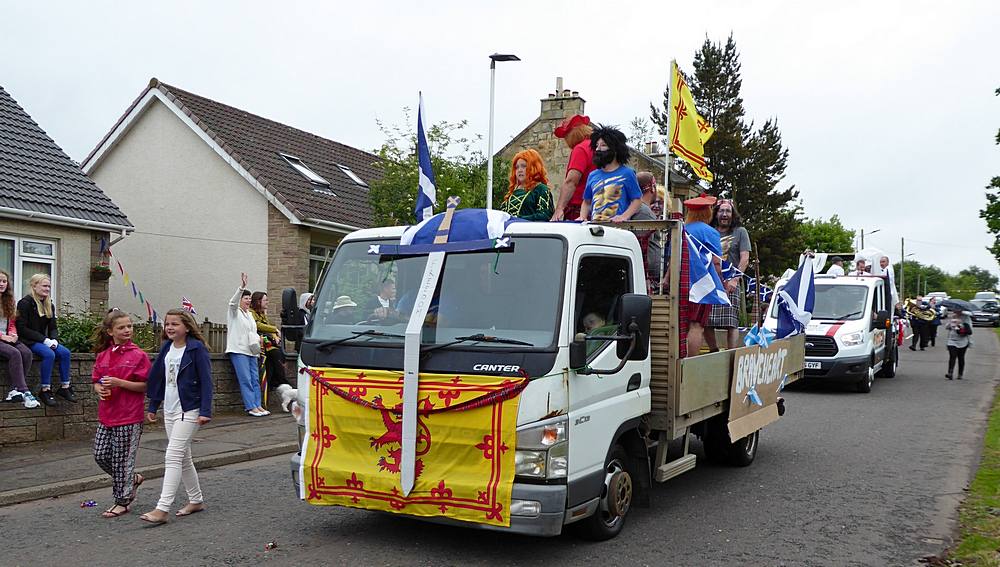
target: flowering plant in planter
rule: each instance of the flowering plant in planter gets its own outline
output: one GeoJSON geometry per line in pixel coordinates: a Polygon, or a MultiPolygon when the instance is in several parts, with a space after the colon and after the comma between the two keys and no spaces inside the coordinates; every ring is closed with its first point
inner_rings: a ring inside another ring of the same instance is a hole
{"type": "Polygon", "coordinates": [[[105,281],[109,279],[112,273],[110,268],[106,265],[99,264],[92,266],[91,271],[91,279],[95,281],[105,281]]]}

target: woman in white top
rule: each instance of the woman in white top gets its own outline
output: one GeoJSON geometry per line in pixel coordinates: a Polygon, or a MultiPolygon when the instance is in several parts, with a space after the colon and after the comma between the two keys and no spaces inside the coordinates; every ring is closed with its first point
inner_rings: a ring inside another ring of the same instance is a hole
{"type": "Polygon", "coordinates": [[[226,350],[235,370],[245,408],[249,415],[257,417],[269,415],[268,411],[261,407],[262,399],[259,378],[259,369],[258,358],[261,352],[260,337],[257,331],[257,324],[250,312],[251,292],[247,287],[247,273],[241,273],[241,284],[229,302],[227,314],[227,343],[226,350]]]}

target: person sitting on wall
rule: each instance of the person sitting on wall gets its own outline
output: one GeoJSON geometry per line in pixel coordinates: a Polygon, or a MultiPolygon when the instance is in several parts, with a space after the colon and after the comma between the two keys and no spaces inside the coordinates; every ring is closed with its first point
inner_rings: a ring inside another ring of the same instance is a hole
{"type": "Polygon", "coordinates": [[[36,355],[41,359],[40,370],[40,379],[41,387],[38,398],[47,406],[55,406],[55,399],[50,387],[54,364],[58,361],[61,386],[57,395],[74,404],[77,400],[70,382],[70,371],[71,351],[57,341],[59,336],[56,313],[51,296],[51,280],[47,274],[35,274],[29,280],[30,292],[17,303],[16,328],[19,339],[36,355]]]}
{"type": "Polygon", "coordinates": [[[591,147],[594,153],[594,165],[599,167],[588,176],[578,221],[609,221],[617,223],[629,220],[640,207],[642,194],[634,170],[627,166],[630,155],[626,137],[621,131],[613,127],[599,126],[591,136],[591,147]]]}

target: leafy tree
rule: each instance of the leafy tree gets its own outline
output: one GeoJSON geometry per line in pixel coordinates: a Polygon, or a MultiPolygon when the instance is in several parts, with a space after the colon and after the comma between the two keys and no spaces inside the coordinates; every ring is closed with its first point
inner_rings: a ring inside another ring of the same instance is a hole
{"type": "MultiPolygon", "coordinates": [[[[801,209],[797,201],[798,193],[794,186],[779,190],[778,184],[783,180],[789,153],[783,145],[776,119],[768,119],[759,129],[745,119],[745,111],[740,93],[742,85],[740,60],[731,34],[724,45],[706,39],[693,61],[694,75],[688,81],[700,113],[715,128],[715,132],[705,146],[705,154],[714,177],[710,192],[719,196],[734,198],[753,241],[758,245],[762,273],[777,274],[794,265],[803,248],[802,236],[799,230],[801,209]]],[[[667,136],[669,84],[661,110],[650,104],[652,121],[658,126],[662,135],[667,136]]],[[[681,168],[691,174],[685,163],[681,168]]]]}
{"type": "Polygon", "coordinates": [[[972,287],[977,291],[984,291],[995,290],[1000,282],[997,276],[985,269],[973,265],[959,272],[958,276],[971,278],[973,283],[972,287]]]}
{"type": "Polygon", "coordinates": [[[935,265],[926,265],[917,261],[907,260],[901,269],[899,262],[894,264],[894,271],[897,283],[904,280],[905,289],[900,291],[903,297],[913,297],[934,291],[947,291],[954,278],[935,265]]]}
{"type": "MultiPolygon", "coordinates": [[[[413,223],[418,184],[418,164],[415,125],[408,108],[404,108],[405,126],[377,123],[386,140],[375,152],[381,159],[377,165],[382,171],[382,178],[371,184],[369,195],[375,226],[407,225],[413,223]]],[[[486,204],[485,188],[487,175],[486,157],[483,151],[471,149],[482,137],[467,135],[468,122],[464,120],[459,122],[440,122],[429,127],[427,133],[432,165],[435,176],[437,198],[436,213],[445,209],[448,195],[461,197],[461,208],[483,208],[486,204]]],[[[494,177],[493,198],[494,204],[499,203],[507,191],[509,164],[497,158],[494,162],[494,177]]]]}
{"type": "Polygon", "coordinates": [[[807,248],[820,252],[842,253],[852,251],[853,247],[854,232],[844,227],[839,217],[835,214],[827,221],[820,219],[808,219],[799,227],[803,237],[803,245],[807,248]]]}
{"type": "MultiPolygon", "coordinates": [[[[988,249],[1000,263],[1000,176],[994,176],[986,187],[987,207],[980,211],[980,217],[986,221],[988,230],[994,237],[994,243],[988,249]]],[[[999,128],[994,142],[1000,146],[1000,130],[999,128]]],[[[995,95],[1000,96],[1000,88],[996,88],[995,95]]]]}
{"type": "Polygon", "coordinates": [[[657,139],[658,133],[656,127],[645,118],[637,115],[629,124],[630,133],[628,137],[628,145],[643,152],[646,151],[645,147],[647,142],[659,141],[657,139]]]}

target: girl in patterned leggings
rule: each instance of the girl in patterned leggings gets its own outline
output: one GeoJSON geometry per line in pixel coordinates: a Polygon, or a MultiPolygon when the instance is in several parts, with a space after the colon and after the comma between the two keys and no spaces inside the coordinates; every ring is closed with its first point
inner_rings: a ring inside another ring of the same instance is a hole
{"type": "Polygon", "coordinates": [[[114,309],[104,319],[96,334],[97,355],[92,374],[93,387],[99,397],[98,410],[99,423],[94,442],[94,456],[97,463],[105,472],[112,476],[114,505],[101,514],[106,518],[118,517],[129,512],[143,477],[134,471],[144,415],[143,410],[147,376],[151,365],[147,354],[132,342],[132,321],[126,313],[114,309]]]}

